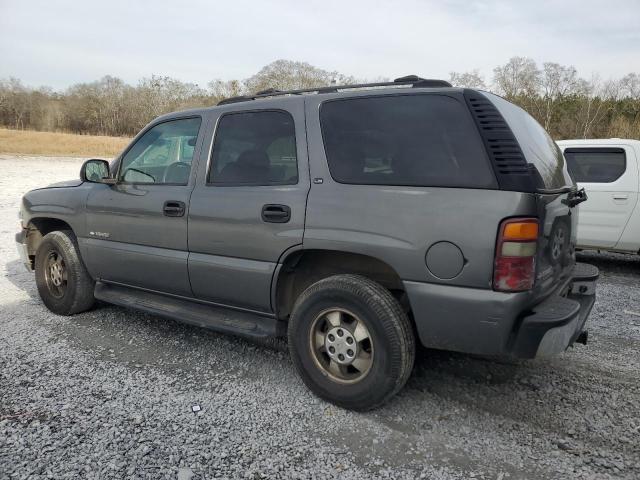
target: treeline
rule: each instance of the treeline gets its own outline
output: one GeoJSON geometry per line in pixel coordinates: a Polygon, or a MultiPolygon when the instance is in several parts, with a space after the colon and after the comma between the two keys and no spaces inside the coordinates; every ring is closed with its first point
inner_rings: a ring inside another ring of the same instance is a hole
{"type": "MultiPolygon", "coordinates": [[[[281,89],[310,88],[363,81],[337,72],[327,71],[302,62],[279,60],[266,66],[253,76],[243,80],[213,80],[204,87],[163,76],[144,78],[134,86],[110,75],[94,82],[77,84],[60,93],[47,87],[29,88],[14,78],[0,80],[0,125],[10,128],[123,136],[132,136],[154,117],[175,110],[214,105],[223,98],[251,93],[270,88],[281,89]]],[[[547,62],[540,67],[531,59],[516,56],[508,62],[494,69],[492,78],[488,82],[478,71],[450,73],[450,80],[453,85],[489,90],[504,96],[527,110],[556,138],[596,138],[619,137],[640,139],[640,75],[632,72],[619,79],[604,80],[595,75],[587,79],[580,77],[574,67],[547,62]]]]}

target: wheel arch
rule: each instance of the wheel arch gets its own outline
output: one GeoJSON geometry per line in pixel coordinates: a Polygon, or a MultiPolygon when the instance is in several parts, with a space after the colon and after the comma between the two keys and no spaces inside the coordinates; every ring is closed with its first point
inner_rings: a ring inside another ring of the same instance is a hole
{"type": "Polygon", "coordinates": [[[53,231],[68,230],[73,232],[73,228],[66,221],[53,217],[33,217],[28,221],[25,240],[28,250],[28,254],[32,262],[38,248],[42,242],[43,237],[47,234],[53,231]]]}
{"type": "Polygon", "coordinates": [[[395,269],[385,262],[372,256],[336,250],[314,249],[299,249],[288,253],[280,263],[274,275],[272,301],[274,310],[278,319],[285,320],[289,317],[296,300],[302,292],[312,284],[324,278],[339,274],[356,274],[369,278],[385,287],[398,299],[405,310],[409,313],[410,309],[403,282],[395,269]]]}

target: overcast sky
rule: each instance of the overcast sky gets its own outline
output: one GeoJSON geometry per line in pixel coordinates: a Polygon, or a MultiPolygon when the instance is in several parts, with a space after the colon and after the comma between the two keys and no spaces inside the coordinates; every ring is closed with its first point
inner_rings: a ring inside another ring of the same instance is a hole
{"type": "Polygon", "coordinates": [[[108,73],[135,84],[139,78],[153,74],[166,75],[205,86],[210,79],[247,78],[275,59],[303,60],[321,68],[364,78],[400,76],[413,73],[430,78],[448,78],[449,72],[479,69],[489,81],[493,67],[506,62],[512,55],[529,56],[540,64],[546,60],[575,66],[584,78],[596,72],[605,78],[618,77],[633,71],[640,73],[640,0],[610,0],[518,1],[514,0],[366,1],[298,0],[260,1],[152,0],[82,0],[72,1],[0,0],[0,78],[16,76],[29,86],[48,85],[60,90],[74,83],[95,80],[108,73]]]}

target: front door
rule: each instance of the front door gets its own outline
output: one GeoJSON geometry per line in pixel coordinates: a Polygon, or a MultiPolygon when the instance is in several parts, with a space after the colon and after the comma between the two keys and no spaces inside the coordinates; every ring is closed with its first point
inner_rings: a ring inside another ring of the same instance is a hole
{"type": "Polygon", "coordinates": [[[577,235],[577,243],[579,247],[615,248],[629,220],[638,200],[638,170],[636,158],[632,149],[623,145],[618,146],[608,144],[604,146],[569,146],[563,150],[570,172],[580,187],[584,187],[589,199],[580,205],[577,235]]]}
{"type": "Polygon", "coordinates": [[[302,243],[307,193],[310,186],[306,161],[306,150],[303,106],[302,102],[283,102],[283,109],[241,111],[239,107],[221,115],[217,120],[215,139],[204,142],[212,146],[209,169],[200,165],[197,185],[192,196],[189,217],[189,273],[194,294],[198,299],[264,312],[271,312],[270,294],[272,277],[279,259],[287,249],[302,243]]]}
{"type": "Polygon", "coordinates": [[[150,127],[130,146],[121,159],[115,185],[96,184],[87,199],[87,237],[81,240],[83,258],[94,278],[178,295],[191,296],[187,267],[187,221],[189,198],[194,186],[195,176],[191,167],[200,150],[199,132],[202,119],[198,116],[164,121],[150,127]]]}

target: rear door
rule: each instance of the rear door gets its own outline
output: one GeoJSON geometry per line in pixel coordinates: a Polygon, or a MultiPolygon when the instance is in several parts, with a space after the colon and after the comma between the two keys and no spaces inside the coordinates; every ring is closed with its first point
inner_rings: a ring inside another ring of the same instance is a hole
{"type": "Polygon", "coordinates": [[[638,177],[638,169],[634,151],[629,146],[608,144],[603,146],[565,145],[564,154],[571,173],[580,187],[585,187],[589,200],[580,206],[580,221],[578,227],[578,246],[583,247],[615,248],[619,241],[637,203],[638,177]]]}
{"type": "Polygon", "coordinates": [[[303,102],[298,99],[283,99],[273,109],[274,102],[252,102],[250,109],[245,103],[223,109],[213,121],[216,125],[215,132],[204,142],[211,147],[208,165],[201,166],[196,187],[191,198],[188,231],[190,253],[188,263],[190,279],[194,294],[198,299],[263,312],[271,312],[271,282],[278,260],[287,249],[302,243],[307,195],[310,186],[307,161],[303,102]]]}

